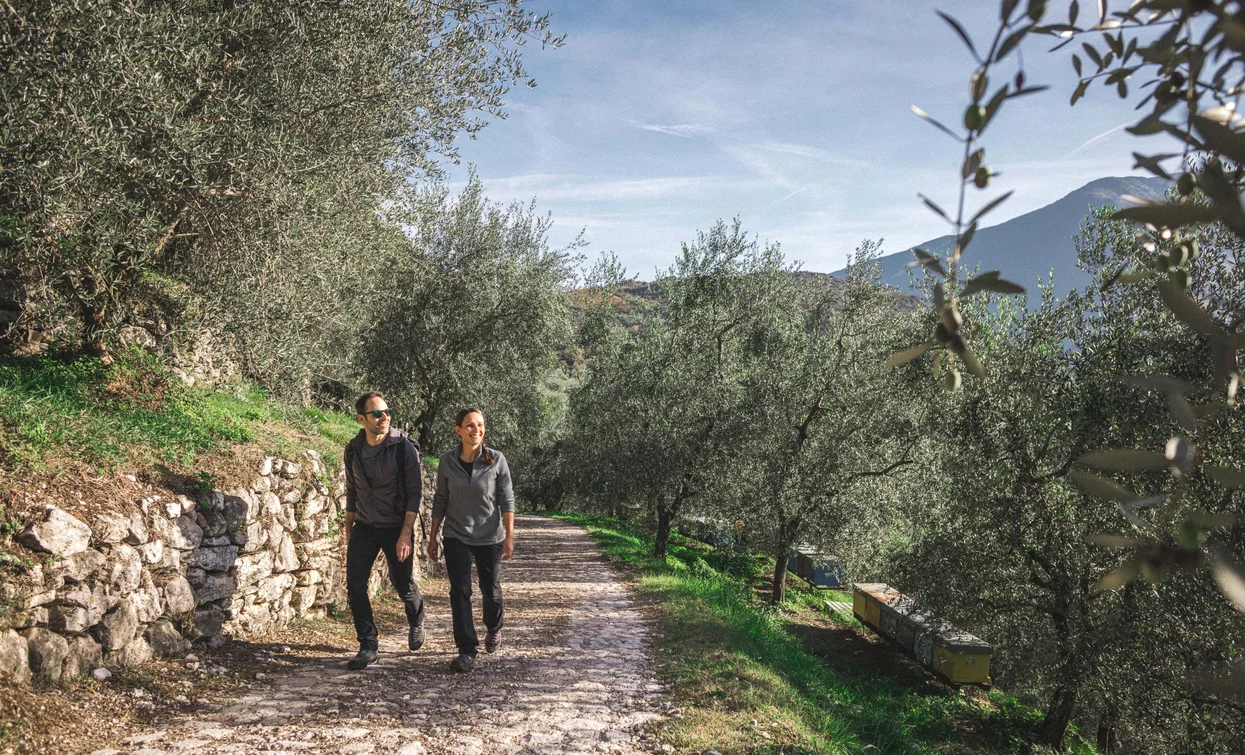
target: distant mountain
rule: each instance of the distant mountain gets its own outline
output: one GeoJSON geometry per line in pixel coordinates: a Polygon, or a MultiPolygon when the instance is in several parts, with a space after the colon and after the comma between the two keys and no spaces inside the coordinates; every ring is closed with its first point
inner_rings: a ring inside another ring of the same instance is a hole
{"type": "MultiPolygon", "coordinates": [[[[1162,178],[1113,177],[1095,180],[1050,205],[977,232],[963,259],[969,265],[983,270],[999,269],[1003,277],[1029,289],[1031,304],[1036,304],[1037,280],[1049,280],[1053,269],[1056,294],[1060,296],[1089,282],[1088,276],[1079,270],[1073,240],[1092,208],[1107,206],[1123,207],[1128,204],[1121,199],[1125,194],[1151,200],[1161,200],[1172,183],[1162,178]]],[[[910,249],[880,258],[884,282],[906,292],[916,291],[906,265],[916,259],[910,249]]],[[[916,246],[941,257],[951,249],[955,237],[947,235],[916,246]]],[[[844,271],[838,271],[833,275],[842,276],[844,271]]]]}

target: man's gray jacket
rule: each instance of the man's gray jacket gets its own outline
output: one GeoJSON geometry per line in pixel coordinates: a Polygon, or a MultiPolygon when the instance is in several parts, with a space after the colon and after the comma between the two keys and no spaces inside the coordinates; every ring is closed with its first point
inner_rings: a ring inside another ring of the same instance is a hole
{"type": "Polygon", "coordinates": [[[403,524],[406,512],[418,512],[422,495],[419,449],[404,430],[392,428],[377,447],[369,447],[363,430],[346,445],[344,456],[346,485],[346,512],[355,512],[357,521],[373,527],[395,527],[403,524]]]}

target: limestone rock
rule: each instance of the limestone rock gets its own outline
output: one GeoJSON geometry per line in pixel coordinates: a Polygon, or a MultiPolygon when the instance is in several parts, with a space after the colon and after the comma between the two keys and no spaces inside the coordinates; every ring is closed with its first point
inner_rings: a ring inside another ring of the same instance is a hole
{"type": "Polygon", "coordinates": [[[49,569],[49,574],[66,582],[82,582],[94,574],[106,561],[105,555],[99,551],[88,548],[52,565],[49,569]]]}
{"type": "Polygon", "coordinates": [[[203,537],[203,531],[191,516],[185,514],[175,520],[159,519],[154,523],[158,536],[174,548],[181,550],[193,550],[199,546],[203,537]]]}
{"type": "Polygon", "coordinates": [[[205,537],[201,543],[200,548],[209,547],[218,547],[232,544],[232,541],[230,537],[222,535],[223,536],[205,537]]]}
{"type": "Polygon", "coordinates": [[[164,544],[162,540],[156,539],[137,547],[142,559],[145,563],[153,565],[158,564],[164,559],[164,544]]]}
{"type": "Polygon", "coordinates": [[[98,576],[99,581],[106,585],[113,595],[125,595],[136,589],[141,582],[142,566],[142,557],[136,549],[126,544],[121,544],[113,547],[108,555],[105,563],[98,576]]]}
{"type": "Polygon", "coordinates": [[[325,510],[328,502],[326,497],[320,494],[310,494],[305,498],[301,513],[304,519],[313,517],[325,510]]]}
{"type": "Polygon", "coordinates": [[[286,572],[293,571],[299,568],[300,564],[298,556],[293,542],[290,536],[287,534],[282,538],[278,547],[274,561],[273,568],[273,572],[286,572]]]}
{"type": "Polygon", "coordinates": [[[297,489],[293,489],[280,496],[280,501],[287,506],[292,506],[298,503],[302,500],[302,493],[297,489]]]}
{"type": "Polygon", "coordinates": [[[195,592],[196,605],[200,605],[232,596],[238,587],[235,577],[225,573],[207,573],[203,582],[195,592]]]}
{"type": "Polygon", "coordinates": [[[129,530],[123,541],[131,545],[140,545],[147,542],[150,538],[150,532],[145,520],[143,513],[135,511],[131,513],[129,524],[129,530]]]}
{"type": "Polygon", "coordinates": [[[286,574],[276,574],[259,582],[256,597],[257,601],[272,602],[280,600],[283,594],[295,586],[295,581],[292,575],[286,574]]]}
{"type": "Polygon", "coordinates": [[[0,631],[0,674],[6,675],[19,683],[24,683],[30,680],[31,674],[29,662],[27,639],[9,628],[9,630],[0,631]]]}
{"type": "Polygon", "coordinates": [[[81,633],[91,626],[90,617],[87,609],[79,606],[57,604],[49,608],[48,615],[48,625],[54,631],[64,633],[81,633]]]}
{"type": "Polygon", "coordinates": [[[274,561],[273,554],[269,551],[265,550],[258,553],[241,556],[236,560],[234,573],[240,588],[254,584],[273,573],[274,561]]]}
{"type": "Polygon", "coordinates": [[[54,632],[43,628],[34,628],[24,632],[27,642],[29,667],[32,674],[46,677],[53,681],[60,680],[68,653],[68,644],[65,638],[54,632]]]}
{"type": "Polygon", "coordinates": [[[158,566],[161,570],[178,571],[182,571],[182,564],[181,551],[171,547],[164,547],[163,554],[158,566]]]}
{"type": "Polygon", "coordinates": [[[193,623],[195,628],[201,636],[208,637],[219,635],[226,617],[222,609],[215,607],[209,607],[195,612],[193,623]]]}
{"type": "Polygon", "coordinates": [[[285,461],[280,468],[279,473],[282,477],[289,479],[299,475],[302,469],[301,465],[292,461],[285,461]]]}
{"type": "Polygon", "coordinates": [[[130,532],[130,519],[116,513],[104,513],[94,519],[92,525],[93,534],[97,542],[108,544],[116,544],[122,542],[130,532]]]}
{"type": "Polygon", "coordinates": [[[196,503],[191,499],[184,495],[178,495],[175,500],[177,501],[181,508],[181,514],[185,515],[193,513],[196,507],[196,503]]]}
{"type": "Polygon", "coordinates": [[[238,556],[238,548],[232,545],[216,547],[204,547],[191,552],[187,558],[187,563],[207,571],[226,571],[234,564],[238,556]]]}
{"type": "Polygon", "coordinates": [[[153,624],[148,628],[145,637],[155,656],[162,658],[177,657],[184,653],[187,648],[186,642],[169,621],[161,621],[153,624]]]}
{"type": "Polygon", "coordinates": [[[233,534],[232,542],[240,547],[241,553],[254,553],[264,546],[267,541],[267,533],[264,523],[257,520],[248,524],[245,530],[241,530],[233,534]]]}
{"type": "Polygon", "coordinates": [[[24,545],[35,550],[51,553],[64,558],[85,550],[89,545],[92,533],[90,527],[72,515],[57,507],[51,506],[46,511],[43,521],[30,525],[19,534],[18,538],[24,545]]]}
{"type": "Polygon", "coordinates": [[[151,661],[154,655],[152,648],[143,637],[138,637],[119,650],[109,654],[108,660],[111,664],[124,667],[137,666],[151,661]]]}
{"type": "Polygon", "coordinates": [[[62,679],[70,679],[89,673],[91,669],[98,667],[102,662],[102,648],[92,637],[85,635],[81,635],[67,639],[68,650],[62,670],[62,679]]]}
{"type": "Polygon", "coordinates": [[[98,626],[96,631],[100,641],[104,648],[111,651],[120,650],[133,641],[137,634],[140,626],[136,609],[131,597],[121,601],[120,605],[105,616],[98,626]]]}
{"type": "Polygon", "coordinates": [[[299,616],[304,615],[315,605],[318,590],[316,585],[308,585],[310,586],[296,587],[292,592],[292,599],[291,604],[299,616]]]}
{"type": "Polygon", "coordinates": [[[161,617],[164,613],[161,597],[159,592],[153,584],[147,584],[130,595],[129,600],[133,604],[139,622],[145,624],[155,621],[161,617]]]}
{"type": "Polygon", "coordinates": [[[323,578],[319,571],[312,569],[306,569],[295,573],[296,583],[300,586],[306,586],[318,584],[322,582],[323,578]]]}
{"type": "Polygon", "coordinates": [[[281,516],[281,502],[277,495],[271,492],[265,492],[260,499],[260,512],[262,516],[269,517],[281,516]]]}
{"type": "Polygon", "coordinates": [[[196,606],[195,595],[190,584],[184,576],[178,575],[164,585],[163,592],[165,605],[168,613],[174,615],[186,613],[193,610],[196,606]]]}
{"type": "Polygon", "coordinates": [[[239,490],[244,495],[224,495],[221,512],[224,518],[227,533],[231,533],[244,528],[248,520],[249,513],[253,506],[246,498],[250,496],[239,490]]]}
{"type": "Polygon", "coordinates": [[[274,457],[265,457],[259,469],[259,475],[267,477],[265,476],[272,474],[273,471],[274,457]]]}

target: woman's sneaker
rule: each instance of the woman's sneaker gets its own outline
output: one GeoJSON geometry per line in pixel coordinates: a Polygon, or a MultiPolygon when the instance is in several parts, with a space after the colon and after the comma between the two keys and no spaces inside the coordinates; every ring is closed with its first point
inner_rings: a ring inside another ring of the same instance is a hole
{"type": "Polygon", "coordinates": [[[484,645],[486,653],[492,653],[500,646],[500,629],[488,631],[486,635],[484,645]]]}
{"type": "Polygon", "coordinates": [[[457,673],[466,673],[470,672],[474,663],[474,657],[465,653],[457,656],[450,664],[451,670],[457,673]]]}

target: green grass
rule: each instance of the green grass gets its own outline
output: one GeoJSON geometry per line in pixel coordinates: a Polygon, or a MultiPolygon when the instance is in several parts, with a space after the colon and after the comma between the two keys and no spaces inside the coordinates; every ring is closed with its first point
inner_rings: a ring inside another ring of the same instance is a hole
{"type": "MultiPolygon", "coordinates": [[[[661,677],[672,685],[672,697],[684,714],[663,724],[663,738],[680,752],[699,752],[712,747],[722,753],[992,753],[1027,752],[1042,714],[999,692],[962,694],[931,683],[919,673],[863,668],[854,652],[864,647],[874,654],[892,652],[870,644],[853,620],[840,620],[835,629],[844,644],[824,643],[817,652],[791,630],[801,612],[824,610],[823,600],[850,600],[849,594],[793,590],[783,611],[773,610],[757,597],[753,584],[765,571],[764,560],[717,552],[709,546],[674,535],[665,562],[652,557],[652,538],[611,518],[557,514],[561,519],[585,526],[603,546],[609,559],[632,570],[638,592],[655,600],[663,618],[663,635],[658,640],[661,677]]],[[[1089,752],[1073,735],[1072,752],[1089,752]]],[[[826,611],[820,627],[834,615],[826,611]]]]}
{"type": "Polygon", "coordinates": [[[140,470],[160,464],[189,468],[205,454],[236,444],[253,444],[274,453],[289,453],[309,447],[316,448],[331,462],[339,460],[342,446],[358,430],[352,418],[315,409],[289,408],[276,404],[254,386],[238,383],[215,389],[187,388],[149,355],[137,350],[123,353],[111,367],[87,356],[74,359],[1,357],[0,366],[0,465],[11,470],[40,470],[69,458],[103,471],[140,470]]]}

